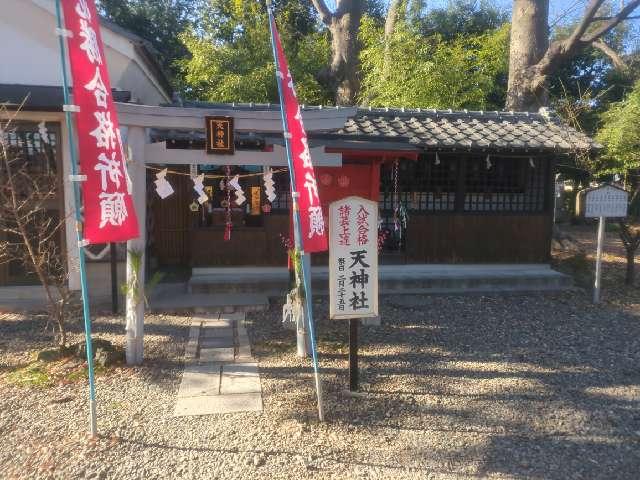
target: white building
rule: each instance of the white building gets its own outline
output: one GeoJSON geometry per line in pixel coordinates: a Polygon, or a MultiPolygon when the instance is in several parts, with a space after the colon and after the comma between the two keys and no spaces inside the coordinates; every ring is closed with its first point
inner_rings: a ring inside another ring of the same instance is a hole
{"type": "MultiPolygon", "coordinates": [[[[17,118],[20,122],[18,128],[20,142],[31,147],[26,150],[36,168],[43,163],[52,163],[62,180],[67,178],[71,159],[66,145],[67,133],[64,114],[62,110],[63,99],[60,54],[56,29],[55,0],[2,0],[0,19],[0,76],[0,102],[10,107],[19,105],[25,102],[17,118]],[[47,153],[39,140],[38,123],[45,121],[54,148],[47,153]]],[[[171,87],[157,59],[157,53],[148,42],[110,22],[103,20],[101,30],[114,97],[117,101],[156,105],[171,102],[171,87]]],[[[0,286],[6,285],[28,283],[20,266],[16,264],[0,265],[0,286]]],[[[71,212],[71,184],[63,180],[64,190],[59,196],[59,206],[51,214],[58,215],[71,212]]],[[[89,270],[93,278],[92,286],[103,287],[107,278],[108,265],[103,263],[90,264],[89,270]]],[[[70,220],[61,243],[71,246],[75,244],[73,226],[70,220]]],[[[71,274],[70,283],[73,288],[78,288],[77,274],[71,274]]],[[[76,254],[70,256],[71,265],[76,254]]]]}

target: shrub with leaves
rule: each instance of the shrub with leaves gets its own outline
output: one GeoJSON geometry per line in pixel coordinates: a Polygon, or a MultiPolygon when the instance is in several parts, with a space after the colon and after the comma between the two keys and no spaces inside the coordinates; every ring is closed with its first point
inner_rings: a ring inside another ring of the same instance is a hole
{"type": "Polygon", "coordinates": [[[483,34],[473,35],[460,35],[449,41],[437,34],[425,36],[402,21],[398,22],[386,48],[383,41],[382,26],[370,18],[364,17],[359,34],[364,47],[361,53],[362,71],[361,102],[373,106],[403,106],[408,107],[470,109],[500,109],[504,102],[508,64],[508,45],[509,29],[507,25],[483,34]]]}

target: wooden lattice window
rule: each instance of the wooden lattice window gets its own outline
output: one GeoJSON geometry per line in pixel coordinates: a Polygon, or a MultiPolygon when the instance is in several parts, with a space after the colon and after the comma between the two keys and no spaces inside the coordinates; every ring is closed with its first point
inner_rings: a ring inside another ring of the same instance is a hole
{"type": "Polygon", "coordinates": [[[547,176],[546,162],[532,157],[502,157],[485,155],[483,156],[471,156],[465,159],[464,192],[464,211],[471,212],[493,211],[498,212],[540,212],[544,210],[545,183],[547,176]]]}
{"type": "Polygon", "coordinates": [[[383,211],[393,211],[398,202],[401,202],[408,211],[417,212],[428,212],[451,211],[455,209],[455,198],[458,170],[458,163],[455,159],[444,156],[426,155],[416,160],[400,160],[398,167],[398,179],[397,198],[393,177],[394,163],[384,164],[381,171],[381,202],[383,211]]]}

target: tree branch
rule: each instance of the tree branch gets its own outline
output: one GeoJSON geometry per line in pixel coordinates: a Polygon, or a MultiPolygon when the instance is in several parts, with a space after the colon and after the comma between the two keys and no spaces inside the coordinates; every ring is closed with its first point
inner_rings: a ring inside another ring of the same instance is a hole
{"type": "Polygon", "coordinates": [[[592,33],[580,39],[582,42],[591,43],[607,33],[618,25],[619,23],[628,18],[635,9],[640,6],[640,0],[633,0],[618,12],[618,14],[612,17],[592,33]]]}
{"type": "Polygon", "coordinates": [[[333,15],[327,6],[324,0],[311,0],[314,6],[318,12],[321,20],[325,25],[330,26],[333,15]]]}
{"type": "MultiPolygon", "coordinates": [[[[628,18],[633,11],[640,5],[640,0],[634,0],[621,9],[620,12],[591,33],[585,34],[589,27],[594,24],[595,15],[600,7],[604,2],[604,0],[591,0],[585,11],[585,13],[578,26],[567,39],[552,42],[540,61],[534,67],[534,72],[533,83],[534,89],[544,85],[547,77],[559,63],[573,55],[575,51],[590,45],[614,28],[621,22],[628,18]]],[[[593,45],[597,48],[603,48],[593,45]]]]}
{"type": "Polygon", "coordinates": [[[581,39],[591,24],[598,10],[604,2],[604,0],[591,0],[587,7],[583,16],[579,23],[572,33],[567,39],[563,41],[563,47],[568,51],[574,48],[581,39]]]}
{"type": "Polygon", "coordinates": [[[616,69],[623,70],[627,69],[628,65],[624,61],[622,57],[613,49],[600,39],[599,39],[592,43],[593,47],[601,51],[610,58],[613,65],[616,69]]]}
{"type": "Polygon", "coordinates": [[[385,23],[384,36],[386,41],[388,42],[395,29],[395,25],[398,18],[398,11],[400,6],[403,2],[403,0],[391,0],[389,6],[385,23]]]}

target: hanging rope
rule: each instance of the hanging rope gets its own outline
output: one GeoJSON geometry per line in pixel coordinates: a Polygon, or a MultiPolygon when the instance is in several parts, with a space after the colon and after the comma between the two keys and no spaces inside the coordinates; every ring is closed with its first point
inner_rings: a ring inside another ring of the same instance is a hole
{"type": "MultiPolygon", "coordinates": [[[[242,174],[237,176],[240,178],[256,177],[260,177],[264,176],[264,172],[257,172],[259,173],[242,174]]],[[[226,173],[223,175],[210,175],[204,174],[204,179],[224,179],[229,177],[226,173]]],[[[175,175],[186,176],[190,177],[190,173],[186,172],[182,172],[170,170],[167,169],[167,174],[175,175]]],[[[162,168],[150,166],[146,166],[147,169],[154,171],[162,171],[166,168],[162,168]]],[[[272,173],[279,173],[288,172],[288,168],[280,168],[282,169],[273,170],[272,173]]],[[[225,169],[228,168],[230,169],[230,166],[226,166],[225,169]]]]}
{"type": "Polygon", "coordinates": [[[400,224],[398,216],[399,206],[398,178],[398,168],[399,162],[396,158],[392,172],[392,178],[394,191],[393,194],[393,216],[394,230],[397,231],[400,229],[400,224]]]}
{"type": "Polygon", "coordinates": [[[227,195],[226,202],[226,223],[224,237],[224,241],[230,241],[231,237],[232,224],[231,201],[231,189],[229,185],[229,182],[231,174],[231,168],[228,164],[225,168],[225,186],[227,195]]]}

